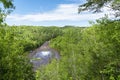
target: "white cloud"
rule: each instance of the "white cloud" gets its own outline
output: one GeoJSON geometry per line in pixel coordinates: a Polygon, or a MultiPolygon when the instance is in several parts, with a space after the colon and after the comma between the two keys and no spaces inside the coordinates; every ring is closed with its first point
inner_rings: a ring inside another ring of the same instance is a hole
{"type": "Polygon", "coordinates": [[[57,8],[51,11],[43,13],[28,14],[26,15],[14,14],[13,16],[13,14],[8,16],[7,18],[8,20],[17,21],[30,21],[34,22],[47,21],[62,21],[60,20],[65,21],[63,20],[70,21],[82,21],[87,20],[85,21],[92,20],[93,20],[103,17],[105,13],[108,13],[107,8],[102,9],[105,11],[103,13],[99,13],[95,14],[89,13],[88,12],[86,13],[78,14],[78,4],[59,4],[57,8]]]}

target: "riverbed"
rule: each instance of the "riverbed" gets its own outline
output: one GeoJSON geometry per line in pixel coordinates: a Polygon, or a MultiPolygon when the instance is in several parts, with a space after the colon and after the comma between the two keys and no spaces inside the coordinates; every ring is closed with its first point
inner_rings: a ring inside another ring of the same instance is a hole
{"type": "Polygon", "coordinates": [[[49,47],[49,41],[46,41],[43,45],[36,49],[37,50],[31,51],[31,52],[29,56],[30,57],[30,61],[33,65],[33,69],[35,70],[39,69],[39,67],[50,63],[52,60],[52,59],[56,59],[59,60],[60,58],[60,56],[58,52],[54,49],[49,47]]]}

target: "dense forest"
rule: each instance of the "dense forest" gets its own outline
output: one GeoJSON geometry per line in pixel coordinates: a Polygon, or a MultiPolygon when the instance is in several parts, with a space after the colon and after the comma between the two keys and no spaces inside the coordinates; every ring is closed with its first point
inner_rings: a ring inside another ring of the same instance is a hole
{"type": "Polygon", "coordinates": [[[92,25],[91,27],[74,27],[70,26],[62,27],[53,27],[21,26],[9,26],[5,25],[0,27],[0,80],[120,80],[120,53],[119,55],[120,49],[120,24],[119,20],[115,21],[109,20],[104,18],[100,20],[97,20],[97,23],[92,25]],[[50,41],[50,46],[58,51],[61,57],[59,61],[55,59],[52,60],[52,62],[44,66],[40,67],[40,69],[35,72],[32,69],[32,65],[29,60],[28,55],[30,51],[42,45],[45,41],[50,41]]]}
{"type": "Polygon", "coordinates": [[[88,10],[92,11],[93,13],[100,12],[102,7],[106,5],[107,4],[109,4],[111,9],[116,12],[114,14],[114,19],[110,19],[106,17],[101,18],[92,23],[91,26],[87,27],[77,26],[79,27],[73,26],[66,26],[62,27],[56,26],[48,26],[50,27],[42,26],[14,26],[16,25],[11,26],[5,23],[5,20],[6,16],[10,14],[15,8],[14,3],[13,5],[13,0],[0,0],[0,76],[0,80],[120,80],[120,5],[120,0],[86,0],[86,3],[83,4],[78,7],[78,12],[80,12],[88,10]],[[37,69],[33,70],[34,65],[31,63],[31,59],[29,56],[30,53],[38,48],[43,45],[47,40],[50,44],[46,46],[48,46],[52,49],[56,50],[59,53],[60,57],[59,59],[52,58],[48,64],[42,65],[37,69]]]}

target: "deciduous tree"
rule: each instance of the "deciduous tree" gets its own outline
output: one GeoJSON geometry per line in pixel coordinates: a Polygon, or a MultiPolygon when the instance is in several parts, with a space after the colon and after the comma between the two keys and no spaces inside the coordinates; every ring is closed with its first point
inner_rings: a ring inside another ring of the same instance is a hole
{"type": "Polygon", "coordinates": [[[7,15],[11,13],[15,8],[15,6],[13,4],[13,0],[0,0],[0,5],[1,3],[0,10],[0,24],[3,23],[7,15]]]}
{"type": "Polygon", "coordinates": [[[111,8],[111,9],[115,11],[115,17],[120,17],[120,0],[86,0],[87,2],[79,6],[79,10],[78,8],[79,13],[83,11],[84,11],[88,10],[93,12],[94,13],[103,11],[101,9],[106,6],[107,7],[111,8]],[[110,6],[108,6],[108,5],[109,5],[110,6]]]}

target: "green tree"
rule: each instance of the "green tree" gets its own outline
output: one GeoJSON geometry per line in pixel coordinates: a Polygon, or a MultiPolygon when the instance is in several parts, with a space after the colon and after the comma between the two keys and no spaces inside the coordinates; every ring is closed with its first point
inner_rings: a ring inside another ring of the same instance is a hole
{"type": "Polygon", "coordinates": [[[0,5],[1,3],[0,10],[0,24],[3,23],[7,15],[11,13],[15,8],[15,6],[13,4],[13,0],[0,0],[0,5]]]}
{"type": "MultiPolygon", "coordinates": [[[[0,80],[35,80],[34,76],[34,72],[32,71],[32,67],[30,63],[28,58],[25,56],[24,45],[20,44],[22,43],[26,44],[23,42],[26,40],[23,40],[23,36],[27,36],[28,35],[24,33],[24,35],[19,33],[19,31],[21,32],[19,28],[15,27],[0,27],[0,80]]],[[[29,43],[31,45],[29,42],[30,41],[26,42],[27,44],[29,43]]]]}
{"type": "Polygon", "coordinates": [[[88,10],[92,11],[94,13],[103,11],[101,10],[104,6],[108,7],[115,11],[115,15],[116,17],[120,17],[120,5],[119,7],[120,3],[120,0],[87,0],[87,2],[79,6],[79,10],[78,8],[79,13],[83,11],[88,10]],[[107,4],[110,6],[106,6],[107,4]]]}

